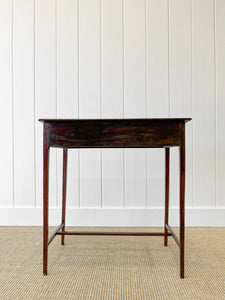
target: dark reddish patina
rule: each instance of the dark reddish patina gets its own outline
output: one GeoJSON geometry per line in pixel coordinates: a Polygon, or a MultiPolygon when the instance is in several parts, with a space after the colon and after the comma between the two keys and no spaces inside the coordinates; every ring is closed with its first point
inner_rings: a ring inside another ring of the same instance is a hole
{"type": "Polygon", "coordinates": [[[180,277],[184,279],[184,237],[185,225],[184,221],[185,217],[185,122],[192,120],[189,118],[168,118],[160,119],[156,119],[39,119],[44,123],[43,148],[44,161],[43,184],[43,273],[47,276],[48,246],[56,235],[61,235],[61,244],[64,245],[64,239],[65,235],[89,235],[152,236],[164,236],[164,245],[167,246],[167,242],[168,236],[172,236],[180,249],[180,277]],[[165,148],[165,213],[164,232],[87,232],[81,231],[79,232],[65,231],[66,192],[67,170],[67,156],[68,148],[165,148]],[[63,178],[62,201],[62,222],[48,239],[48,200],[49,148],[51,147],[63,148],[63,178]],[[179,239],[168,223],[169,217],[169,167],[170,147],[178,146],[180,150],[180,237],[179,239]]]}

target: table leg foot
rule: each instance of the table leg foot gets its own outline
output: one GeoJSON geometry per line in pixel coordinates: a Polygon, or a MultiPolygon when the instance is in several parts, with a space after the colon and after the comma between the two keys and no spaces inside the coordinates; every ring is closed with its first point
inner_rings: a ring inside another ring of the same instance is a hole
{"type": "Polygon", "coordinates": [[[180,278],[183,279],[184,277],[184,270],[181,270],[180,273],[180,278]]]}

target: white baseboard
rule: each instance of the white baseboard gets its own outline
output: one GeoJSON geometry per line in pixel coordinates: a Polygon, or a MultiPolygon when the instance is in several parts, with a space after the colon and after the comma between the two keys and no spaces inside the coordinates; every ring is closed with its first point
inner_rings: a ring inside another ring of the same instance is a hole
{"type": "MultiPolygon", "coordinates": [[[[105,209],[95,208],[84,208],[80,209],[72,208],[67,208],[66,225],[71,226],[100,226],[143,227],[154,227],[163,226],[164,212],[164,208],[150,208],[146,209],[132,208],[127,209],[121,208],[109,208],[105,209]]],[[[42,208],[0,208],[0,226],[42,226],[42,208]]],[[[186,226],[194,226],[225,227],[225,208],[186,208],[186,221],[185,219],[186,226]]],[[[50,208],[49,215],[49,225],[56,226],[60,224],[61,214],[61,209],[57,208],[50,208]]],[[[172,226],[179,226],[179,208],[170,208],[169,224],[172,226]]]]}

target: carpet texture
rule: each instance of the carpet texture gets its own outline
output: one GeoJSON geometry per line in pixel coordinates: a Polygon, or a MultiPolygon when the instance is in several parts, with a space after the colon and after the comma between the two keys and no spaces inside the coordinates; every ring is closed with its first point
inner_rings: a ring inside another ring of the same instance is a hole
{"type": "MultiPolygon", "coordinates": [[[[65,236],[65,246],[60,246],[60,236],[56,237],[49,248],[48,276],[42,276],[42,227],[0,227],[0,233],[1,240],[0,247],[0,299],[102,299],[106,300],[113,299],[167,299],[171,300],[200,299],[216,299],[220,300],[225,299],[225,228],[186,228],[185,279],[179,279],[179,249],[170,236],[168,248],[163,246],[163,237],[77,236],[65,236]]],[[[121,228],[112,228],[110,230],[133,231],[156,231],[156,228],[132,228],[127,229],[121,228]]],[[[77,228],[68,228],[73,231],[77,228]]],[[[55,229],[50,228],[50,233],[55,229]]],[[[105,228],[100,230],[109,230],[105,228]]]]}

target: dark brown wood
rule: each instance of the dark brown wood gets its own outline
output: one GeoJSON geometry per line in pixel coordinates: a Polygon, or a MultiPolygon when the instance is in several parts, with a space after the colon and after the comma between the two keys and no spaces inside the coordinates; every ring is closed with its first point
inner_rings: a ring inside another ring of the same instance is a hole
{"type": "Polygon", "coordinates": [[[169,236],[173,235],[171,233],[157,232],[95,232],[87,231],[89,232],[81,231],[77,231],[79,232],[73,231],[60,231],[55,234],[57,235],[93,235],[113,236],[165,236],[165,235],[169,236]]]}
{"type": "MultiPolygon", "coordinates": [[[[65,147],[63,150],[63,180],[62,197],[62,222],[64,225],[62,228],[62,232],[63,231],[65,230],[65,223],[66,205],[66,197],[67,179],[67,150],[65,147]]],[[[61,240],[61,245],[64,245],[64,235],[62,235],[61,240]]]]}
{"type": "Polygon", "coordinates": [[[172,234],[172,236],[179,247],[180,247],[180,243],[179,239],[171,227],[167,224],[166,223],[166,227],[168,231],[168,234],[169,232],[171,236],[172,234]]]}
{"type": "Polygon", "coordinates": [[[180,137],[180,126],[188,119],[116,119],[118,120],[110,119],[94,119],[92,120],[60,120],[56,121],[44,120],[49,126],[49,131],[48,142],[51,147],[78,148],[137,148],[175,146],[180,146],[181,142],[180,137]]]}
{"type": "MultiPolygon", "coordinates": [[[[164,232],[167,233],[167,229],[166,224],[168,224],[169,214],[169,173],[170,155],[170,150],[171,149],[167,148],[165,150],[165,219],[164,228],[164,232]]],[[[164,246],[167,246],[168,244],[168,237],[169,236],[165,235],[164,240],[164,246]]]]}
{"type": "Polygon", "coordinates": [[[43,274],[47,276],[47,270],[48,250],[48,200],[49,186],[48,182],[49,178],[49,155],[48,134],[48,127],[45,123],[44,127],[43,142],[43,274]]]}
{"type": "Polygon", "coordinates": [[[52,234],[48,240],[48,245],[50,245],[50,244],[53,240],[57,234],[64,226],[65,225],[63,221],[52,234]]]}
{"type": "Polygon", "coordinates": [[[192,119],[188,118],[166,118],[164,119],[89,119],[85,120],[71,119],[40,119],[44,124],[44,164],[43,187],[43,274],[47,275],[48,246],[56,235],[61,235],[61,243],[64,244],[64,235],[107,235],[130,236],[164,236],[164,245],[166,246],[168,242],[167,236],[172,236],[180,248],[180,277],[184,279],[184,238],[185,192],[185,123],[192,119]],[[166,177],[165,190],[165,221],[163,233],[155,232],[79,232],[65,231],[66,203],[67,148],[159,148],[163,147],[166,148],[165,154],[166,160],[165,173],[166,177]],[[49,162],[49,147],[58,147],[63,148],[63,184],[62,207],[62,222],[48,240],[48,184],[49,162]],[[168,224],[169,214],[169,147],[179,146],[180,150],[180,241],[172,229],[168,224]]]}
{"type": "Polygon", "coordinates": [[[181,143],[180,150],[180,277],[184,279],[184,255],[185,227],[185,128],[184,124],[182,124],[180,130],[181,143]]]}

